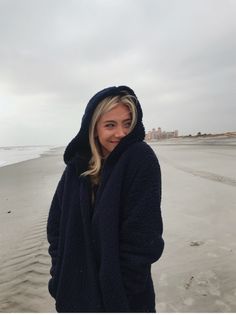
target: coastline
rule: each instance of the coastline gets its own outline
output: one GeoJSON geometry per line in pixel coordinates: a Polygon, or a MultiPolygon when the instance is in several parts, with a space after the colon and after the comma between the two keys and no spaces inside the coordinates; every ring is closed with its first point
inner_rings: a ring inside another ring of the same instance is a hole
{"type": "Polygon", "coordinates": [[[0,167],[2,167],[14,164],[21,162],[38,158],[44,154],[50,153],[54,150],[60,149],[62,147],[56,146],[43,145],[37,146],[38,145],[32,146],[27,145],[29,146],[6,146],[0,147],[0,167]]]}

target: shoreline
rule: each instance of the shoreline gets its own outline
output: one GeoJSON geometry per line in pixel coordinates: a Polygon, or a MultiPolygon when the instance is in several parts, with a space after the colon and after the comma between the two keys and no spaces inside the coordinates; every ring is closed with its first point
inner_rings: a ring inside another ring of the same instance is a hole
{"type": "Polygon", "coordinates": [[[44,155],[51,154],[55,151],[53,150],[59,150],[65,147],[60,146],[52,146],[50,147],[46,145],[42,146],[14,146],[0,147],[0,168],[26,161],[30,161],[30,160],[39,158],[44,155]],[[29,148],[34,148],[33,150],[29,150],[29,148]]]}

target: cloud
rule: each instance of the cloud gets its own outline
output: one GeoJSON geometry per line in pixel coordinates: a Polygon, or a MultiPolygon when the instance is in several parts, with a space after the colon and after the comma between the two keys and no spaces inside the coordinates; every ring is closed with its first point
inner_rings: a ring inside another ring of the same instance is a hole
{"type": "MultiPolygon", "coordinates": [[[[145,121],[148,130],[156,125],[171,129],[179,129],[181,133],[193,133],[200,127],[212,132],[227,130],[235,125],[234,114],[235,46],[236,24],[235,20],[236,2],[228,0],[181,0],[177,1],[163,0],[116,0],[77,1],[73,0],[20,0],[0,1],[0,86],[1,114],[2,120],[11,120],[11,127],[2,129],[1,134],[9,134],[9,128],[17,127],[17,121],[21,121],[30,130],[40,129],[39,118],[44,121],[44,129],[50,132],[51,121],[54,121],[53,128],[58,129],[64,124],[66,136],[55,137],[55,142],[64,141],[75,133],[85,105],[92,95],[106,86],[124,84],[130,85],[135,91],[143,104],[145,121]],[[213,111],[217,125],[210,118],[213,111]],[[223,112],[226,121],[220,121],[223,112]],[[206,118],[203,125],[202,112],[206,118]],[[33,126],[28,121],[34,121],[33,126]]],[[[0,138],[0,143],[8,143],[8,138],[0,138]]],[[[27,143],[27,135],[27,131],[22,137],[27,143]]],[[[42,135],[40,142],[48,140],[42,135]]]]}

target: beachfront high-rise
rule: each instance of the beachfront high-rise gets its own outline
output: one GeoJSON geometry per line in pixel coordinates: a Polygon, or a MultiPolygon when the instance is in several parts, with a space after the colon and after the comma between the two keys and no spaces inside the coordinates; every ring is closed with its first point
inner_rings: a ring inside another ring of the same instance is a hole
{"type": "Polygon", "coordinates": [[[145,139],[147,141],[156,141],[161,139],[165,139],[174,138],[178,137],[178,130],[170,131],[162,131],[160,127],[159,127],[156,129],[154,128],[146,134],[145,139]]]}

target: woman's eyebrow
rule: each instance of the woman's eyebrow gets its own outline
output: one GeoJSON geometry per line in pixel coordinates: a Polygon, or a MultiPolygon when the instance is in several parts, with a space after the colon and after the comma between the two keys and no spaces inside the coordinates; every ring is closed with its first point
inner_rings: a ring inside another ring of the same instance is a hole
{"type": "Polygon", "coordinates": [[[111,120],[107,120],[102,123],[115,123],[117,121],[111,120]]]}
{"type": "MultiPolygon", "coordinates": [[[[102,123],[115,123],[118,121],[112,120],[107,120],[102,123]]],[[[126,118],[128,119],[123,120],[123,122],[131,121],[131,118],[126,118]]]]}

